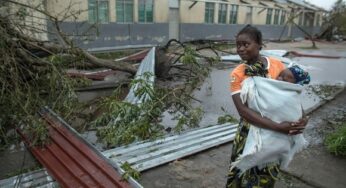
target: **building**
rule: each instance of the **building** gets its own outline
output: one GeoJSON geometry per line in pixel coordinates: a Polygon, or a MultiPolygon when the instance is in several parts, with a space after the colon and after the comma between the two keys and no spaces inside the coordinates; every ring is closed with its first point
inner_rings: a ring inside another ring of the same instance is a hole
{"type": "MultiPolygon", "coordinates": [[[[60,0],[58,1],[45,1],[46,9],[50,14],[57,15],[63,20],[61,27],[64,32],[68,33],[78,46],[91,49],[103,49],[130,46],[153,45],[162,44],[173,38],[183,41],[200,39],[229,40],[233,39],[237,32],[247,24],[253,24],[261,30],[265,39],[273,39],[303,37],[306,35],[300,28],[313,35],[320,32],[324,10],[301,0],[60,0]]],[[[55,29],[49,24],[49,30],[53,31],[55,29]]]]}

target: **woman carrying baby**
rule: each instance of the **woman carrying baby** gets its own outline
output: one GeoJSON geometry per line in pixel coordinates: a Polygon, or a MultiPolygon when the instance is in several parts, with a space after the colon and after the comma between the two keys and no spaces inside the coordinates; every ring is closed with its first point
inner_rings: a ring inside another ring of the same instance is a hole
{"type": "MultiPolygon", "coordinates": [[[[302,118],[295,122],[285,121],[278,123],[268,118],[262,116],[257,112],[248,107],[246,103],[243,103],[240,95],[242,88],[242,82],[246,79],[253,76],[269,78],[270,79],[285,79],[282,77],[293,77],[292,79],[296,79],[294,76],[295,72],[288,72],[282,62],[274,58],[260,56],[259,52],[262,47],[262,33],[256,28],[247,24],[236,36],[236,42],[237,52],[243,61],[243,63],[237,66],[232,72],[230,76],[230,88],[232,95],[232,99],[241,118],[237,132],[233,144],[231,159],[231,163],[235,162],[242,153],[249,133],[250,125],[288,135],[296,135],[302,133],[308,121],[306,118],[302,118]]],[[[273,187],[278,175],[279,171],[278,165],[274,164],[259,168],[257,166],[242,172],[233,165],[229,171],[226,187],[232,188],[245,187],[249,188],[256,187],[273,187]]]]}

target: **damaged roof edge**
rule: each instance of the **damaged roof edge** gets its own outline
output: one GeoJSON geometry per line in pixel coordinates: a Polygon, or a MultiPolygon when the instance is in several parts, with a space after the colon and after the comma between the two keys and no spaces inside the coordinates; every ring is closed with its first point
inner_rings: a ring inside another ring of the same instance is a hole
{"type": "MultiPolygon", "coordinates": [[[[119,166],[114,163],[107,158],[98,150],[92,145],[81,137],[79,133],[71,127],[59,116],[47,107],[44,107],[44,109],[38,113],[42,116],[43,116],[46,114],[52,115],[54,119],[55,118],[66,128],[84,144],[86,145],[97,155],[116,170],[121,175],[125,173],[125,171],[119,166]]],[[[128,180],[128,181],[132,187],[137,188],[143,188],[136,180],[131,177],[128,180]]]]}

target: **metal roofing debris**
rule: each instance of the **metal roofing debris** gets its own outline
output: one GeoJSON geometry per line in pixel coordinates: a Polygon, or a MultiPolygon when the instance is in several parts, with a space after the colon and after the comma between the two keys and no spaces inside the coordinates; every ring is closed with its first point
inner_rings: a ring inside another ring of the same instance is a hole
{"type": "MultiPolygon", "coordinates": [[[[138,69],[136,74],[135,79],[143,79],[149,84],[153,87],[155,75],[154,69],[155,65],[155,47],[152,47],[152,48],[146,56],[142,61],[138,69]],[[149,73],[150,74],[149,77],[145,77],[144,75],[145,73],[149,73]]],[[[149,96],[146,94],[140,98],[137,96],[135,96],[135,92],[138,88],[139,87],[139,83],[138,83],[131,87],[129,92],[125,99],[125,101],[129,102],[133,104],[139,104],[143,102],[145,100],[149,99],[149,96]]]]}
{"type": "MultiPolygon", "coordinates": [[[[118,165],[129,162],[133,168],[142,171],[161,165],[165,163],[179,159],[196,153],[228,142],[233,141],[238,124],[231,124],[227,123],[222,125],[214,125],[209,127],[205,127],[186,132],[182,134],[165,137],[165,138],[153,141],[146,141],[116,148],[102,152],[105,157],[109,158],[118,165]]],[[[39,181],[41,186],[48,187],[52,184],[52,180],[44,170],[37,171],[28,173],[21,175],[26,184],[21,183],[21,187],[33,187],[30,185],[37,186],[39,181]]],[[[0,181],[0,187],[13,187],[12,185],[16,183],[17,176],[9,179],[3,180],[0,181]]],[[[134,187],[141,187],[136,181],[137,186],[130,182],[134,187]]]]}
{"type": "MultiPolygon", "coordinates": [[[[112,166],[114,165],[97,150],[92,146],[81,138],[70,126],[54,113],[46,108],[39,113],[48,126],[50,142],[43,147],[31,147],[29,148],[33,154],[39,161],[42,164],[47,168],[48,173],[54,177],[62,187],[123,187],[121,188],[131,187],[129,183],[121,179],[121,176],[117,170],[120,167],[112,166]]],[[[31,141],[24,135],[20,132],[27,145],[32,145],[31,141]]]]}
{"type": "Polygon", "coordinates": [[[140,61],[144,59],[148,53],[149,51],[150,50],[147,49],[143,50],[139,52],[135,53],[125,57],[120,58],[115,60],[116,62],[121,61],[140,61]]]}
{"type": "Polygon", "coordinates": [[[154,44],[141,44],[139,45],[126,45],[122,46],[106,47],[92,48],[88,48],[87,51],[90,52],[111,52],[115,50],[118,50],[133,49],[146,48],[150,48],[156,45],[154,44]]]}
{"type": "Polygon", "coordinates": [[[1,180],[0,181],[0,187],[3,188],[8,188],[19,187],[23,188],[30,187],[37,187],[52,188],[59,187],[56,185],[58,185],[53,178],[49,175],[45,169],[40,169],[42,170],[38,170],[12,177],[7,179],[1,180]]]}
{"type": "Polygon", "coordinates": [[[67,71],[67,75],[69,75],[71,77],[83,77],[94,80],[104,80],[105,77],[109,75],[115,74],[115,71],[111,70],[112,69],[97,70],[91,71],[70,69],[70,70],[67,71]]]}
{"type": "Polygon", "coordinates": [[[103,152],[104,155],[109,158],[117,164],[121,164],[127,162],[134,168],[139,171],[143,171],[163,164],[213,147],[232,141],[234,139],[238,124],[228,124],[216,125],[197,129],[180,135],[176,135],[153,141],[137,143],[126,146],[120,147],[103,152]]]}

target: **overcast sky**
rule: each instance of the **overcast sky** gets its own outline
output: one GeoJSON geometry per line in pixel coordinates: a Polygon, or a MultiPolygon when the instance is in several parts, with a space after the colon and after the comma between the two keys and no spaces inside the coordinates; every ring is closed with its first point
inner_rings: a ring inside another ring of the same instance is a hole
{"type": "Polygon", "coordinates": [[[319,7],[326,9],[326,10],[330,10],[332,6],[336,1],[337,0],[306,0],[306,1],[311,3],[319,7]]]}

